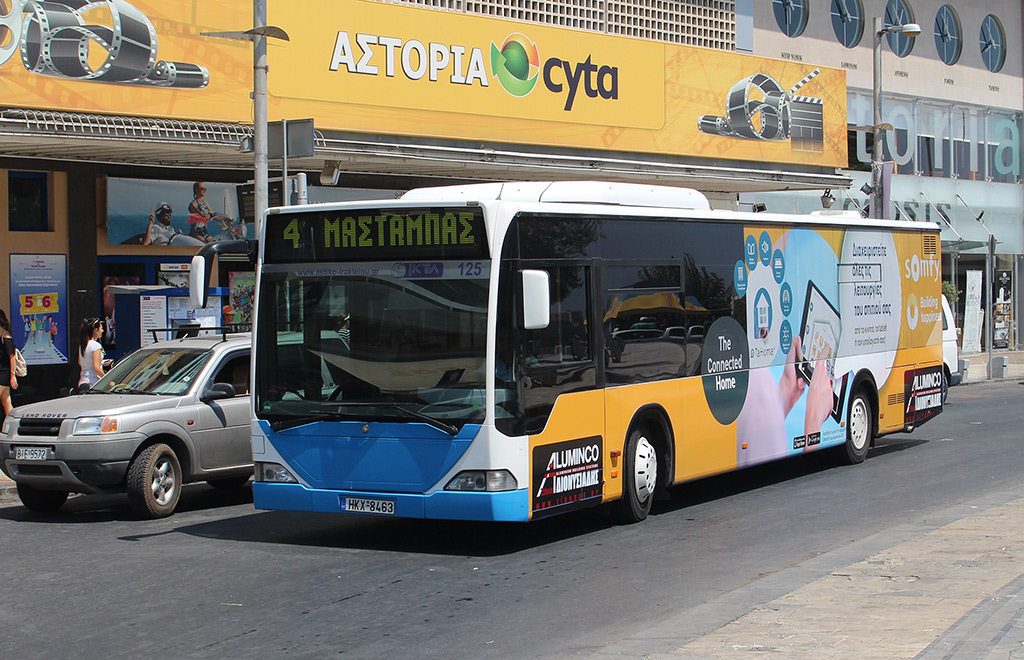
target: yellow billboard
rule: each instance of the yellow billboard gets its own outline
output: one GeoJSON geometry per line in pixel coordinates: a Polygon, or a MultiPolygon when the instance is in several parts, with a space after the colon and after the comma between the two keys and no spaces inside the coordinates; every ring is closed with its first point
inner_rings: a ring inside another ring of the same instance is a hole
{"type": "MultiPolygon", "coordinates": [[[[268,24],[285,29],[291,41],[268,40],[270,120],[313,117],[317,128],[376,134],[469,140],[840,167],[847,165],[845,71],[718,51],[369,0],[307,0],[297,12],[293,2],[268,0],[268,24]]],[[[41,3],[13,0],[8,39],[0,43],[0,90],[9,106],[217,121],[252,121],[252,44],[202,35],[250,27],[252,4],[231,0],[216,4],[177,0],[101,0],[86,4],[70,0],[41,3]]]]}

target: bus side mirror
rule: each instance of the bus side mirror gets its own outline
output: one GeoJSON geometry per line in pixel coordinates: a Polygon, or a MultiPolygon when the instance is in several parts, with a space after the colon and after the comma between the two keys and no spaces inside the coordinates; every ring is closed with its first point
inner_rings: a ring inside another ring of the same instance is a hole
{"type": "Polygon", "coordinates": [[[248,255],[251,263],[255,263],[255,257],[257,248],[256,241],[241,239],[228,241],[218,241],[202,246],[192,259],[189,276],[189,294],[191,307],[199,309],[205,308],[207,301],[207,287],[214,257],[218,254],[231,254],[248,255]]]}
{"type": "Polygon", "coordinates": [[[523,293],[523,321],[524,329],[529,330],[542,329],[548,327],[550,310],[549,275],[547,271],[539,270],[522,270],[523,293]]]}
{"type": "Polygon", "coordinates": [[[189,290],[190,304],[192,308],[200,309],[205,308],[207,300],[207,260],[205,256],[201,255],[196,255],[192,259],[189,275],[189,290]]]}

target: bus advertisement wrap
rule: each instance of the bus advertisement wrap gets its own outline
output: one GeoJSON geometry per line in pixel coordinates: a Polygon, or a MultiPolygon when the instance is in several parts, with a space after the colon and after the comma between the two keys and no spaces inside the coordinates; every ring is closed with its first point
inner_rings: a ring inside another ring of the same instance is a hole
{"type": "MultiPolygon", "coordinates": [[[[699,351],[699,389],[703,407],[695,403],[693,379],[678,379],[604,390],[608,436],[626,435],[629,419],[617,420],[610,411],[635,409],[641,400],[659,400],[677,433],[676,479],[685,480],[846,443],[849,405],[853,391],[867,372],[878,391],[879,434],[919,424],[941,412],[941,366],[915,367],[939,360],[941,327],[938,258],[934,236],[896,231],[749,225],[733,233],[730,306],[712,313],[691,301],[677,306],[648,302],[651,316],[623,316],[630,302],[614,304],[614,322],[638,318],[632,329],[611,334],[638,333],[637,327],[650,324],[657,336],[668,336],[658,315],[704,319],[699,351]]],[[[543,432],[533,437],[534,474],[544,467],[535,461],[548,456],[559,433],[550,430],[570,428],[581,407],[593,409],[598,405],[589,392],[563,395],[553,408],[543,432]],[[585,403],[570,407],[573,398],[585,403]]],[[[611,375],[630,361],[652,363],[657,343],[645,344],[627,339],[623,352],[607,366],[611,375]]],[[[605,490],[613,496],[621,481],[613,476],[605,490]]],[[[544,503],[535,496],[532,508],[538,516],[544,503]]]]}

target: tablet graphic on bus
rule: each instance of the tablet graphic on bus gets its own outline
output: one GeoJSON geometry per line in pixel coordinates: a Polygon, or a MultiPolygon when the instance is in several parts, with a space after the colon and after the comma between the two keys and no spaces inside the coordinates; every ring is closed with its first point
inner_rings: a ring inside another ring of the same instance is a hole
{"type": "MultiPolygon", "coordinates": [[[[797,372],[810,384],[815,363],[822,359],[831,366],[831,360],[837,356],[839,343],[840,327],[840,314],[812,281],[808,281],[807,292],[805,298],[801,336],[802,360],[796,363],[797,372]]],[[[830,379],[834,381],[834,375],[830,373],[830,379]]]]}

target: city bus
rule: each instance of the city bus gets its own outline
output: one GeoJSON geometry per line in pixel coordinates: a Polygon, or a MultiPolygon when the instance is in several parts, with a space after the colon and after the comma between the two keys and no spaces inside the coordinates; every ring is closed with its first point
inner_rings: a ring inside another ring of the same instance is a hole
{"type": "MultiPolygon", "coordinates": [[[[265,214],[257,247],[254,323],[252,427],[255,508],[482,521],[525,521],[604,504],[625,522],[641,521],[673,485],[810,452],[830,451],[840,462],[860,463],[879,435],[911,430],[941,412],[943,387],[939,228],[932,223],[865,219],[824,212],[807,216],[713,210],[705,196],[693,190],[637,184],[569,182],[488,183],[412,190],[397,199],[272,208],[265,214]]],[[[213,248],[193,260],[193,282],[204,282],[213,248]]]]}

